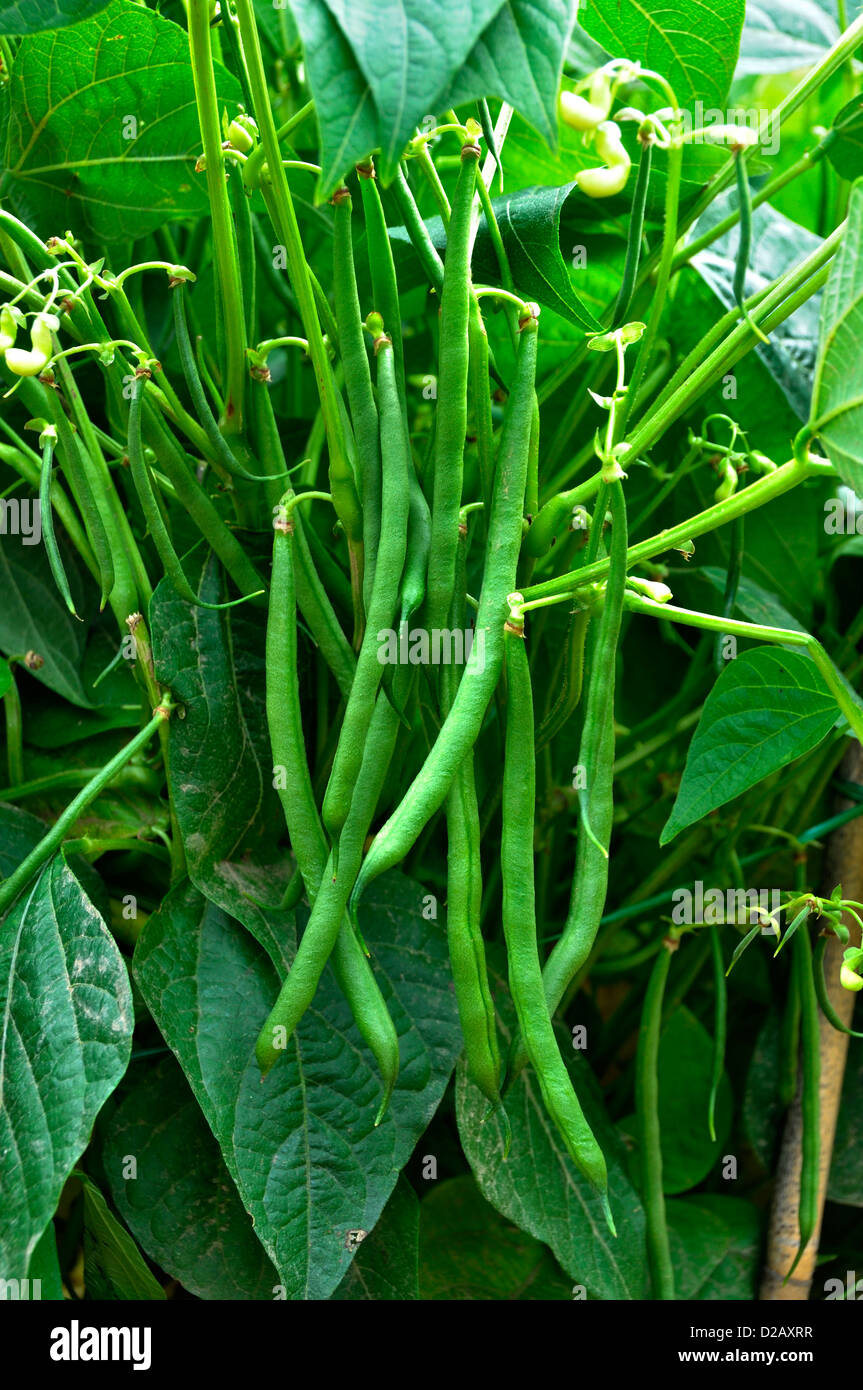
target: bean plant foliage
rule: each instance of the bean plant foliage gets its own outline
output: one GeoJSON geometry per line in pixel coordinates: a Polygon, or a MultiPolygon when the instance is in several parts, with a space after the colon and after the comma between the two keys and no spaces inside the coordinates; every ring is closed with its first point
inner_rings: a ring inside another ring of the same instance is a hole
{"type": "Polygon", "coordinates": [[[0,0],[0,1181],[0,1284],[58,1300],[750,1300],[776,1296],[793,1268],[799,1298],[853,1298],[863,1263],[863,1046],[860,872],[863,421],[863,22],[845,4],[502,0],[0,0]]]}

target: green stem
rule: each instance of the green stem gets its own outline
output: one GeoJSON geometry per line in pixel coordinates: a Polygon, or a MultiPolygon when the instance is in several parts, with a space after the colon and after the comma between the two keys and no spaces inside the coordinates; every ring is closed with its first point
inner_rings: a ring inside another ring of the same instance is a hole
{"type": "MultiPolygon", "coordinates": [[[[835,475],[832,465],[820,460],[799,461],[794,459],[760,478],[747,487],[689,519],[629,548],[627,558],[628,569],[665,551],[704,535],[784,494],[809,477],[835,475]]],[[[558,594],[562,600],[577,589],[604,580],[610,564],[606,558],[524,590],[525,602],[558,594]]]]}
{"type": "Polygon", "coordinates": [[[252,0],[237,0],[237,10],[258,127],[270,175],[270,192],[275,219],[275,229],[285,247],[289,273],[316,377],[330,454],[330,484],[337,513],[344,528],[350,550],[353,590],[361,590],[362,558],[362,514],[354,478],[348,458],[342,421],[333,374],[316,307],[314,293],[291,195],[279,149],[278,135],[273,117],[252,0]]]}

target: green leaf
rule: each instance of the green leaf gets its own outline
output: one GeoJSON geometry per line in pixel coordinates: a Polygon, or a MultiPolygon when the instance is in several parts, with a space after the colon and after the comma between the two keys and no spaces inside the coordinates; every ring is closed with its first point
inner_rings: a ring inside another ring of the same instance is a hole
{"type": "Polygon", "coordinates": [[[320,161],[322,170],[317,191],[318,201],[323,202],[339,186],[348,170],[379,146],[379,118],[373,95],[357,63],[349,42],[323,0],[289,0],[302,38],[306,70],[315,102],[321,142],[320,161]]]}
{"type": "Polygon", "coordinates": [[[531,1300],[555,1301],[572,1299],[572,1286],[543,1243],[504,1219],[482,1195],[473,1178],[464,1176],[438,1183],[420,1205],[421,1296],[424,1300],[463,1301],[518,1301],[531,1300]]]}
{"type": "Polygon", "coordinates": [[[410,1301],[419,1299],[418,1278],[418,1260],[420,1205],[412,1186],[402,1173],[380,1218],[371,1232],[361,1242],[354,1260],[341,1284],[331,1297],[333,1301],[410,1301]]]}
{"type": "Polygon", "coordinates": [[[675,1292],[677,1300],[739,1300],[751,1302],[757,1297],[756,1280],[761,1242],[762,1217],[754,1205],[739,1198],[701,1193],[696,1197],[669,1201],[666,1208],[672,1259],[675,1273],[675,1292]]]}
{"type": "MultiPolygon", "coordinates": [[[[456,1079],[456,1113],[462,1146],[483,1196],[506,1218],[550,1248],[568,1277],[586,1289],[588,1298],[609,1300],[645,1298],[647,1285],[643,1208],[628,1176],[624,1149],[596,1094],[594,1079],[585,1059],[573,1050],[571,1043],[562,1050],[584,1111],[607,1160],[609,1178],[609,1199],[618,1233],[617,1240],[609,1234],[599,1199],[571,1160],[545,1108],[535,1076],[527,1067],[507,1094],[506,1109],[513,1135],[509,1156],[504,1160],[504,1130],[498,1115],[488,1113],[489,1103],[468,1079],[464,1065],[459,1066],[456,1079]]],[[[505,981],[505,967],[497,951],[490,951],[489,965],[496,1009],[501,1019],[504,1046],[508,1040],[514,1014],[505,981]]]]}
{"type": "MultiPolygon", "coordinates": [[[[398,1178],[440,1100],[462,1041],[449,980],[444,932],[421,918],[419,887],[395,874],[379,882],[360,911],[360,925],[403,1046],[401,1073],[388,1114],[376,1129],[373,1122],[380,1093],[379,1079],[345,1001],[327,970],[287,1052],[262,1085],[253,1049],[260,1028],[274,1002],[279,980],[267,955],[246,931],[187,884],[174,889],[144,927],[135,953],[135,974],[148,1007],[183,1068],[263,1244],[275,1264],[288,1299],[326,1299],[340,1283],[357,1249],[353,1232],[372,1230],[398,1178]]],[[[270,912],[273,935],[290,940],[291,913],[270,912]]]]}
{"type": "Polygon", "coordinates": [[[533,0],[507,0],[481,35],[457,72],[443,106],[455,107],[479,97],[493,96],[510,103],[551,148],[556,147],[558,135],[557,100],[564,55],[575,22],[575,0],[544,0],[540,6],[533,0]]]}
{"type": "Polygon", "coordinates": [[[279,1278],[258,1239],[225,1166],[217,1144],[175,1059],[168,1055],[152,1066],[135,1065],[118,1106],[112,1111],[102,1150],[102,1163],[118,1210],[146,1253],[190,1292],[206,1300],[272,1300],[279,1278]]]}
{"type": "Polygon", "coordinates": [[[840,35],[834,13],[828,13],[828,6],[813,0],[751,0],[748,4],[735,77],[758,76],[769,73],[787,73],[807,68],[821,60],[840,35]]]}
{"type": "Polygon", "coordinates": [[[837,720],[837,704],[813,662],[796,652],[771,646],[743,652],[722,671],[709,695],[690,746],[678,795],[659,841],[664,845],[686,828],[814,748],[823,739],[837,720]]]}
{"type": "Polygon", "coordinates": [[[863,494],[863,359],[859,350],[863,329],[863,181],[853,186],[848,209],[847,225],[822,296],[819,350],[812,400],[809,428],[820,437],[830,459],[843,479],[858,496],[863,494]]]}
{"type": "MultiPolygon", "coordinates": [[[[0,589],[4,597],[0,609],[0,649],[11,655],[21,655],[32,649],[43,658],[43,666],[31,673],[35,678],[73,704],[86,709],[92,707],[84,687],[81,671],[86,639],[86,625],[72,617],[59,594],[52,578],[44,547],[27,542],[25,534],[17,537],[4,536],[0,552],[0,589]]],[[[79,602],[74,566],[68,565],[67,570],[77,607],[79,602]]]]}
{"type": "Polygon", "coordinates": [[[0,1039],[0,1184],[4,1197],[0,1213],[0,1269],[5,1277],[25,1277],[29,1260],[56,1207],[65,1180],[87,1144],[96,1114],[122,1077],[128,1061],[133,1023],[131,993],[125,964],[102,919],[63,860],[57,855],[47,866],[30,892],[23,895],[5,918],[0,931],[0,1013],[5,1020],[0,1039]]]}
{"type": "Polygon", "coordinates": [[[590,36],[615,57],[626,57],[660,73],[671,83],[680,106],[691,109],[697,99],[709,107],[723,107],[734,72],[744,18],[745,0],[715,0],[708,6],[697,0],[668,0],[659,8],[644,5],[635,0],[587,0],[579,14],[580,23],[590,36]]]}
{"type": "Polygon", "coordinates": [[[3,0],[0,4],[0,35],[25,35],[48,29],[54,29],[76,24],[103,9],[109,0],[10,0],[3,0]]]}
{"type": "Polygon", "coordinates": [[[84,1227],[83,1239],[85,1288],[89,1298],[100,1300],[135,1300],[158,1301],[165,1299],[165,1292],[154,1277],[134,1241],[110,1210],[104,1197],[97,1187],[80,1173],[83,1183],[84,1227]]]}
{"type": "MultiPolygon", "coordinates": [[[[439,0],[432,6],[423,0],[326,0],[327,8],[344,37],[367,84],[378,115],[380,175],[386,184],[394,177],[402,151],[425,116],[441,109],[441,102],[481,34],[502,8],[502,0],[475,0],[468,8],[457,0],[439,0]]],[[[300,28],[307,0],[291,0],[300,28]]]]}
{"type": "Polygon", "coordinates": [[[863,97],[857,95],[837,113],[832,122],[830,143],[827,148],[827,156],[841,177],[853,181],[863,174],[863,97]]]}
{"type": "MultiPolygon", "coordinates": [[[[36,35],[23,45],[12,68],[6,166],[13,196],[26,205],[27,219],[41,233],[88,232],[101,243],[138,239],[173,217],[204,214],[208,208],[204,178],[193,171],[201,146],[187,38],[182,28],[141,5],[115,0],[102,12],[71,29],[36,35]]],[[[219,102],[235,111],[240,95],[239,84],[223,67],[215,65],[219,102]]]]}

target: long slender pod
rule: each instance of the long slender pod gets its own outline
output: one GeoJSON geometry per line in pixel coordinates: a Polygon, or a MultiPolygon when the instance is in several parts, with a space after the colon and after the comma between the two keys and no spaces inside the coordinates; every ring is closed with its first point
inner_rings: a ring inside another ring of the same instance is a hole
{"type": "Polygon", "coordinates": [[[452,707],[422,767],[399,806],[378,833],[362,867],[352,899],[352,914],[367,883],[402,860],[430,819],[444,801],[458,766],[476,741],[503,664],[504,627],[508,611],[507,597],[514,588],[521,534],[536,363],[538,310],[534,307],[522,322],[513,384],[500,443],[486,553],[485,570],[470,655],[452,707]]]}
{"type": "Polygon", "coordinates": [[[383,319],[388,335],[392,341],[396,377],[400,401],[406,401],[400,302],[393,254],[373,162],[370,160],[357,168],[366,225],[366,240],[374,303],[373,308],[383,319]]]}
{"type": "Polygon", "coordinates": [[[55,435],[53,430],[43,441],[39,493],[39,508],[42,536],[52,576],[69,612],[75,617],[79,618],[71,593],[68,580],[56,540],[51,497],[55,435]]]}
{"type": "Polygon", "coordinates": [[[670,1300],[675,1298],[673,1269],[669,1244],[662,1174],[662,1157],[659,1112],[658,1059],[664,996],[673,946],[664,942],[653,967],[643,1005],[636,1058],[636,1114],[641,1170],[641,1185],[646,1221],[647,1254],[654,1294],[657,1299],[670,1300]]]}
{"type": "Polygon", "coordinates": [[[713,1055],[711,1082],[708,1106],[708,1127],[711,1140],[715,1142],[716,1138],[715,1124],[715,1112],[719,1086],[723,1074],[727,1031],[727,981],[720,934],[718,926],[712,925],[709,929],[714,981],[714,1022],[713,1055]]]}
{"type": "MultiPolygon", "coordinates": [[[[482,884],[479,812],[474,774],[473,753],[469,751],[457,771],[446,800],[447,844],[447,935],[456,999],[464,1040],[468,1073],[492,1105],[499,1106],[501,1062],[481,924],[482,884]]],[[[456,630],[464,625],[466,540],[461,535],[457,567],[457,585],[451,610],[451,627],[456,630]]],[[[442,669],[441,694],[444,714],[451,708],[460,676],[454,663],[442,669]]]]}
{"type": "Polygon", "coordinates": [[[801,1008],[801,1056],[800,1099],[802,1131],[798,1223],[800,1242],[797,1254],[786,1276],[786,1280],[790,1278],[815,1232],[819,1215],[820,1121],[820,1052],[818,1006],[813,968],[812,950],[808,931],[805,926],[794,934],[793,947],[799,966],[797,978],[801,1008]]]}
{"type": "Polygon", "coordinates": [[[378,370],[382,475],[381,535],[367,624],[357,661],[357,667],[323,804],[323,823],[334,845],[334,868],[338,869],[338,843],[350,809],[353,788],[363,759],[363,749],[383,671],[380,659],[379,633],[392,629],[397,606],[400,582],[406,554],[409,501],[408,470],[412,467],[405,423],[398,392],[392,343],[381,331],[375,341],[378,370]]]}
{"type": "Polygon", "coordinates": [[[507,624],[504,641],[507,685],[507,710],[503,782],[501,856],[503,887],[502,921],[507,950],[510,989],[530,1061],[534,1067],[546,1107],[575,1163],[599,1194],[610,1229],[614,1230],[607,1194],[607,1170],[604,1156],[583,1113],[562,1058],[546,1005],[538,947],[535,907],[533,830],[535,806],[534,716],[529,667],[523,634],[507,624]]]}
{"type": "Polygon", "coordinates": [[[75,434],[62,408],[58,408],[53,416],[56,422],[62,469],[66,475],[84,521],[86,532],[95,556],[99,572],[101,592],[100,609],[104,609],[113,592],[115,580],[113,556],[102,516],[96,502],[87,468],[84,446],[75,434]]]}
{"type": "MultiPolygon", "coordinates": [[[[616,655],[621,623],[626,575],[627,535],[626,504],[620,480],[609,484],[609,498],[612,520],[609,576],[602,610],[590,656],[590,672],[585,713],[577,765],[585,784],[580,794],[580,823],[568,916],[562,934],[548,958],[543,971],[548,1010],[553,1015],[572,980],[587,961],[599,927],[607,894],[613,807],[614,728],[613,719],[616,655]]],[[[526,1051],[517,1037],[511,1047],[507,1074],[512,1080],[526,1061],[526,1051]]]]}
{"type": "Polygon", "coordinates": [[[313,998],[323,969],[332,956],[339,982],[357,1015],[357,1021],[378,1062],[385,1086],[378,1122],[386,1109],[398,1069],[398,1039],[374,978],[360,967],[357,949],[362,950],[345,916],[345,908],[360,865],[364,841],[387,774],[399,727],[397,715],[386,699],[378,699],[365,745],[365,753],[341,840],[337,875],[332,852],[327,860],[307,924],[292,965],[269,1016],[261,1030],[256,1046],[256,1057],[264,1076],[277,1060],[313,998]]]}
{"type": "MultiPolygon", "coordinates": [[[[266,692],[267,718],[277,783],[291,844],[313,908],[327,864],[327,843],[315,803],[305,751],[297,669],[297,639],[293,520],[285,497],[274,520],[273,564],[266,643],[266,692]]],[[[370,965],[343,910],[332,952],[333,970],[363,1036],[375,1058],[385,1086],[382,1114],[396,1081],[399,1064],[398,1036],[370,965]]],[[[377,749],[383,765],[380,775],[383,780],[389,761],[381,747],[377,749]]],[[[393,746],[398,723],[391,721],[393,746]]],[[[368,800],[378,801],[373,789],[368,800]]]]}

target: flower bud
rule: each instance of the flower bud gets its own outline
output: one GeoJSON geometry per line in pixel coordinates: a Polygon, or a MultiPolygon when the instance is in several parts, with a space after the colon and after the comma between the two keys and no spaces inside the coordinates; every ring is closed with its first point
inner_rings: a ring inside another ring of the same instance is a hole
{"type": "Polygon", "coordinates": [[[859,992],[863,987],[863,978],[847,965],[843,963],[840,968],[840,983],[843,988],[853,992],[859,992]]]}
{"type": "Polygon", "coordinates": [[[604,120],[608,113],[608,107],[604,108],[573,92],[562,91],[559,100],[560,115],[565,124],[578,131],[591,132],[604,120]]]}

